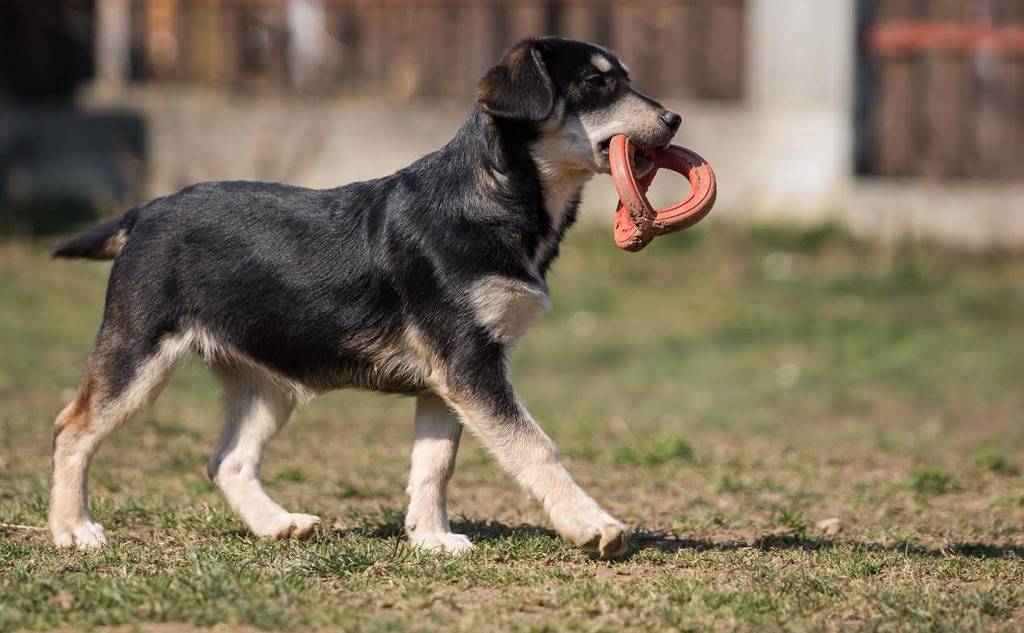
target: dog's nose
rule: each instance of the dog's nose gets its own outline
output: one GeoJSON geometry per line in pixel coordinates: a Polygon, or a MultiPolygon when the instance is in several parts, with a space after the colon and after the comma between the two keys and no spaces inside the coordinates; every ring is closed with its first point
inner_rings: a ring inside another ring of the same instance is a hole
{"type": "Polygon", "coordinates": [[[669,110],[665,110],[660,116],[661,121],[674,133],[679,127],[682,121],[682,117],[678,114],[669,110]]]}

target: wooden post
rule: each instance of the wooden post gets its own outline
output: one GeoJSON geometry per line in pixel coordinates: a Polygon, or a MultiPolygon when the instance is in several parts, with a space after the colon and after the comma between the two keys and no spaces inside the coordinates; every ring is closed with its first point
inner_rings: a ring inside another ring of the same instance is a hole
{"type": "Polygon", "coordinates": [[[326,8],[322,0],[289,0],[286,10],[286,23],[288,31],[288,50],[287,54],[291,84],[296,88],[305,92],[325,89],[325,70],[328,41],[326,18],[326,8]]]}
{"type": "MultiPolygon", "coordinates": [[[[915,155],[911,112],[915,97],[911,94],[913,63],[906,54],[896,57],[885,57],[878,61],[877,92],[872,109],[874,155],[870,159],[876,174],[891,176],[905,176],[910,174],[915,155]]],[[[888,0],[880,3],[878,17],[884,23],[910,19],[910,6],[908,0],[888,0]]]]}
{"type": "Polygon", "coordinates": [[[96,83],[103,89],[115,89],[123,87],[128,81],[130,70],[130,11],[129,0],[98,0],[96,18],[96,83]]]}

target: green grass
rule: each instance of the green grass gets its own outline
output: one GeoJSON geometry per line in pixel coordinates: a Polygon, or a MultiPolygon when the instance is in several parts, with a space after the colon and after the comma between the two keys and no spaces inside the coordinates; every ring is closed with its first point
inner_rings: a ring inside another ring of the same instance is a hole
{"type": "Polygon", "coordinates": [[[953,492],[959,489],[959,485],[951,475],[940,470],[932,469],[914,470],[905,480],[904,484],[907,489],[919,495],[933,495],[953,492]]]}
{"type": "Polygon", "coordinates": [[[218,433],[219,402],[214,382],[195,364],[180,370],[154,409],[110,438],[95,461],[91,486],[94,514],[106,527],[113,544],[99,553],[55,551],[39,528],[45,524],[51,421],[72,392],[100,317],[107,265],[48,261],[44,245],[0,244],[0,524],[0,630],[168,623],[175,630],[216,624],[295,629],[334,627],[355,631],[462,630],[563,631],[760,630],[1019,630],[1024,627],[1024,494],[1020,469],[1024,432],[1024,257],[969,256],[922,245],[873,246],[854,240],[833,226],[732,228],[712,223],[660,240],[638,255],[618,252],[605,229],[573,231],[551,278],[554,306],[512,355],[512,371],[526,404],[559,445],[577,479],[614,513],[638,529],[634,550],[624,561],[597,562],[556,539],[537,505],[525,499],[470,437],[464,441],[449,500],[455,522],[479,547],[456,560],[413,551],[402,541],[403,493],[411,435],[411,401],[352,392],[327,395],[299,411],[269,450],[263,474],[270,493],[290,510],[320,514],[329,528],[310,542],[265,542],[248,535],[205,478],[205,462],[218,433]],[[843,531],[830,537],[814,526],[836,516],[843,531]]]}

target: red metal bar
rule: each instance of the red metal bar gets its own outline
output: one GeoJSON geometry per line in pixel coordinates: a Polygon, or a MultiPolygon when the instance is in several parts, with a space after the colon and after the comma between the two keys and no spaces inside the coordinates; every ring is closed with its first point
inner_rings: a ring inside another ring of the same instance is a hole
{"type": "Polygon", "coordinates": [[[873,52],[885,55],[940,52],[955,53],[975,53],[982,52],[1002,54],[1024,54],[1024,25],[1001,26],[951,23],[908,23],[883,24],[872,27],[866,34],[868,48],[873,52]]]}
{"type": "MultiPolygon", "coordinates": [[[[514,6],[522,4],[543,5],[548,0],[321,0],[326,6],[343,5],[369,5],[393,7],[409,6],[458,5],[482,6],[501,5],[510,5],[514,6]]],[[[275,6],[286,5],[291,0],[178,0],[181,5],[209,4],[228,5],[275,6]]],[[[666,2],[685,5],[691,4],[696,0],[615,0],[612,4],[641,5],[648,5],[666,2]]],[[[558,4],[565,5],[597,6],[605,4],[605,0],[557,0],[558,4]]],[[[727,3],[742,7],[745,0],[714,0],[718,2],[727,3]]],[[[128,0],[133,3],[145,4],[148,0],[128,0]]]]}

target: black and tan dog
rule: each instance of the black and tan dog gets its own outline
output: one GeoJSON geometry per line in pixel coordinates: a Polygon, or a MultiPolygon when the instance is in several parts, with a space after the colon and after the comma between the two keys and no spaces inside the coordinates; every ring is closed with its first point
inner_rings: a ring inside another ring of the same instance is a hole
{"type": "Polygon", "coordinates": [[[328,390],[352,387],[417,396],[406,528],[413,546],[457,553],[473,547],[465,536],[450,532],[445,494],[463,426],[468,427],[527,491],[540,501],[558,532],[572,543],[606,557],[621,555],[629,545],[628,531],[573,482],[554,445],[519,401],[506,370],[506,351],[549,304],[545,275],[566,229],[573,223],[583,186],[592,175],[609,171],[607,148],[613,134],[626,134],[640,147],[666,146],[680,125],[680,117],[632,88],[625,66],[610,52],[589,44],[548,37],[517,43],[479,82],[476,105],[452,142],[392,175],[324,191],[252,182],[206,182],[142,205],[57,247],[55,256],[113,259],[102,323],[76,398],[56,418],[50,527],[57,546],[98,547],[106,543],[105,531],[87,513],[87,469],[101,439],[153,401],[176,365],[189,351],[204,359],[223,383],[226,410],[223,429],[208,471],[238,516],[256,535],[279,538],[308,536],[320,521],[314,516],[287,512],[266,494],[258,478],[264,446],[301,402],[328,390]]]}

